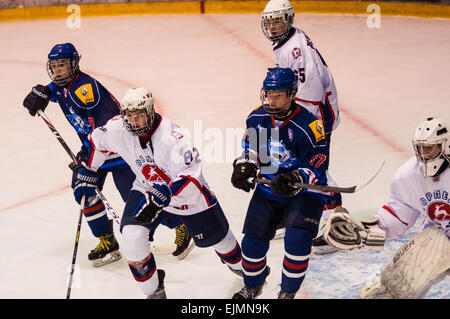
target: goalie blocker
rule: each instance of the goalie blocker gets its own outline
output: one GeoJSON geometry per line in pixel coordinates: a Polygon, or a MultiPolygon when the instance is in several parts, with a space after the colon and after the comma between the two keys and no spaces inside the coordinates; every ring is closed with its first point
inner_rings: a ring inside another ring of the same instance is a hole
{"type": "Polygon", "coordinates": [[[344,207],[337,207],[328,219],[323,232],[324,239],[331,245],[341,250],[349,250],[357,248],[366,247],[373,249],[382,250],[384,246],[386,236],[385,231],[379,228],[378,223],[378,218],[365,221],[359,221],[352,217],[344,207]]]}

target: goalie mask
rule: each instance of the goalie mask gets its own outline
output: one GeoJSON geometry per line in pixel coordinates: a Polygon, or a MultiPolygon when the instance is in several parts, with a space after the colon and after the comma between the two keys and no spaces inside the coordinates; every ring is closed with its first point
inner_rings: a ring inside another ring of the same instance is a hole
{"type": "Polygon", "coordinates": [[[53,47],[48,55],[47,68],[47,72],[52,82],[59,86],[65,86],[69,84],[75,77],[79,71],[79,64],[80,56],[74,46],[70,43],[63,44],[58,44],[53,47]]]}
{"type": "Polygon", "coordinates": [[[449,127],[440,118],[434,117],[430,117],[416,128],[413,143],[415,154],[424,171],[424,176],[429,177],[434,177],[439,175],[447,168],[450,161],[450,147],[449,140],[450,134],[449,127]]]}
{"type": "Polygon", "coordinates": [[[261,23],[261,27],[264,34],[267,38],[273,42],[278,43],[286,38],[293,23],[295,14],[292,6],[288,0],[270,0],[267,4],[262,13],[261,23]]]}
{"type": "Polygon", "coordinates": [[[152,124],[155,117],[154,103],[154,99],[151,92],[147,89],[142,87],[140,88],[133,88],[128,90],[121,101],[121,114],[123,115],[125,128],[135,136],[139,136],[148,132],[152,124]]]}

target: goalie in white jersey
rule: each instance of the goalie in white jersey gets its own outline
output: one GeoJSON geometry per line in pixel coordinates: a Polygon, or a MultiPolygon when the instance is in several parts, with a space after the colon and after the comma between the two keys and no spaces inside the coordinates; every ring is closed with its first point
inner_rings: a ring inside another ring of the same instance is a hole
{"type": "Polygon", "coordinates": [[[417,127],[413,141],[415,155],[399,168],[391,183],[391,194],[386,204],[379,209],[374,219],[367,221],[357,221],[346,211],[341,208],[332,213],[325,227],[324,236],[329,243],[340,249],[351,249],[366,246],[370,248],[383,248],[385,238],[401,237],[414,225],[420,215],[425,214],[425,222],[421,232],[399,249],[382,272],[379,280],[368,283],[359,293],[360,298],[423,298],[432,285],[444,279],[450,272],[450,171],[448,167],[450,162],[450,128],[442,119],[434,117],[426,120],[417,127]]]}
{"type": "Polygon", "coordinates": [[[227,220],[214,194],[203,177],[198,151],[193,147],[181,128],[170,120],[154,111],[154,100],[150,91],[144,88],[134,88],[127,91],[121,103],[121,115],[113,118],[105,126],[95,129],[90,136],[91,148],[85,169],[80,170],[78,177],[79,181],[74,191],[77,201],[84,195],[88,198],[95,195],[96,179],[95,171],[112,155],[119,154],[128,164],[136,175],[132,189],[126,203],[121,224],[123,254],[128,262],[131,272],[144,294],[153,299],[161,299],[166,297],[163,281],[165,274],[163,270],[156,271],[155,259],[150,251],[149,235],[162,216],[162,210],[178,215],[184,222],[198,247],[213,247],[221,260],[236,274],[241,275],[241,249],[230,228],[227,220]]]}
{"type": "MultiPolygon", "coordinates": [[[[263,33],[272,43],[275,64],[279,67],[292,69],[298,78],[298,89],[294,101],[309,111],[324,124],[326,140],[329,149],[331,142],[331,134],[338,126],[340,121],[337,92],[333,77],[325,61],[308,36],[299,28],[293,26],[295,13],[289,0],[269,0],[262,13],[261,26],[263,33]]],[[[336,192],[326,203],[322,217],[326,220],[334,208],[342,205],[342,195],[336,192]]],[[[321,236],[313,240],[314,254],[323,254],[335,252],[334,247],[328,246],[321,236]]],[[[327,172],[328,184],[336,186],[335,182],[327,172]]],[[[324,164],[328,167],[329,156],[324,164]]]]}

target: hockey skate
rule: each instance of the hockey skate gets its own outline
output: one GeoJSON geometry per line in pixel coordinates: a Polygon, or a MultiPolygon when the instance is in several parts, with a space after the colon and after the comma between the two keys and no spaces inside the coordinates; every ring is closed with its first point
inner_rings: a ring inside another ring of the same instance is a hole
{"type": "Polygon", "coordinates": [[[195,246],[195,243],[193,242],[192,237],[188,231],[186,226],[184,225],[186,224],[182,224],[176,227],[175,226],[176,236],[175,240],[176,250],[171,254],[181,260],[182,259],[186,257],[195,246]]]}
{"type": "Polygon", "coordinates": [[[89,253],[88,258],[92,263],[93,267],[100,267],[113,262],[118,261],[122,257],[119,251],[119,245],[115,237],[113,232],[104,235],[99,237],[100,243],[89,253]]]}
{"type": "Polygon", "coordinates": [[[280,290],[280,291],[277,298],[280,299],[294,299],[294,298],[296,294],[294,293],[289,293],[282,290],[280,290]]]}
{"type": "Polygon", "coordinates": [[[266,274],[263,282],[260,286],[252,288],[245,286],[238,292],[233,295],[232,299],[254,299],[259,296],[262,292],[262,289],[265,283],[265,280],[270,273],[270,269],[267,265],[266,268],[266,274]]]}
{"type": "Polygon", "coordinates": [[[159,283],[157,288],[155,292],[147,297],[147,299],[167,299],[167,297],[164,286],[165,271],[161,269],[159,269],[157,270],[159,283]]]}
{"type": "Polygon", "coordinates": [[[320,236],[313,239],[312,247],[313,249],[313,253],[316,255],[324,255],[334,253],[338,251],[339,251],[339,249],[327,243],[324,238],[322,234],[320,236]]]}

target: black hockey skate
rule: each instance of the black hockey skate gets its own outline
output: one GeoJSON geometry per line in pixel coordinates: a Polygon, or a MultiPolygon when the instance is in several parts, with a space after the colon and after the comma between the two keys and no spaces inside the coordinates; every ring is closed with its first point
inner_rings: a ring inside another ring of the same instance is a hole
{"type": "Polygon", "coordinates": [[[158,278],[159,282],[158,287],[155,292],[147,297],[147,299],[167,299],[167,297],[164,286],[165,271],[161,269],[159,269],[157,270],[158,278]]]}
{"type": "Polygon", "coordinates": [[[265,283],[265,280],[270,273],[270,269],[267,265],[266,268],[266,273],[264,281],[260,286],[254,288],[250,288],[246,286],[245,286],[238,292],[233,295],[232,299],[254,299],[259,296],[262,292],[262,289],[265,283]]]}
{"type": "Polygon", "coordinates": [[[327,243],[324,238],[323,235],[317,236],[319,237],[314,238],[312,243],[313,253],[316,255],[324,255],[334,253],[340,250],[337,248],[327,243]]]}
{"type": "Polygon", "coordinates": [[[121,255],[119,251],[119,245],[115,237],[113,232],[111,232],[99,237],[100,243],[89,253],[88,258],[92,263],[93,267],[99,267],[117,261],[121,259],[121,255]]]}
{"type": "Polygon", "coordinates": [[[296,294],[294,293],[289,293],[282,290],[281,289],[278,295],[278,299],[294,299],[294,298],[296,294]]]}
{"type": "Polygon", "coordinates": [[[175,228],[176,236],[175,240],[176,250],[171,254],[181,260],[182,259],[186,257],[195,246],[195,244],[192,239],[192,237],[186,227],[185,224],[182,224],[176,227],[175,228]]]}

